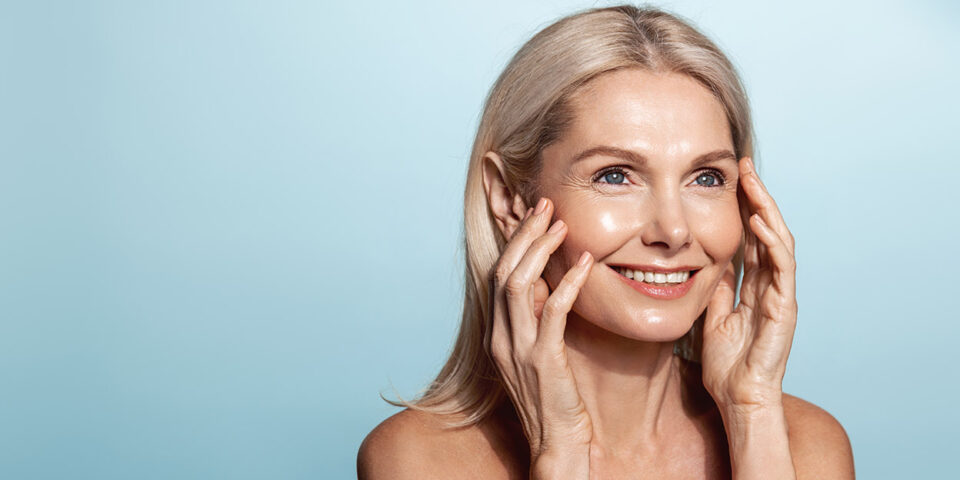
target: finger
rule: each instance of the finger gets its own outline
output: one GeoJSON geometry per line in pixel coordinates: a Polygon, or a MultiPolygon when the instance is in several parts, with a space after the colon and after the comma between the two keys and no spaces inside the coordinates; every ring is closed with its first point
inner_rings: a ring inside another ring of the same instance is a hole
{"type": "Polygon", "coordinates": [[[493,274],[496,287],[501,288],[515,268],[532,242],[544,234],[549,224],[553,211],[552,202],[545,198],[541,198],[534,210],[529,213],[522,221],[516,232],[509,239],[494,268],[493,274]]]}
{"type": "Polygon", "coordinates": [[[759,321],[757,332],[747,359],[751,364],[758,365],[776,366],[781,372],[785,366],[791,347],[797,320],[797,305],[795,295],[765,295],[763,301],[762,315],[758,315],[759,321]]]}
{"type": "Polygon", "coordinates": [[[727,266],[720,281],[717,286],[707,306],[705,321],[706,327],[712,329],[718,327],[720,322],[729,316],[733,309],[735,299],[736,279],[735,270],[731,261],[727,266]]]}
{"type": "Polygon", "coordinates": [[[780,235],[788,249],[793,253],[794,249],[794,240],[775,201],[769,193],[756,171],[752,159],[746,158],[741,168],[743,172],[742,178],[747,196],[755,210],[762,215],[765,223],[780,235]]]}
{"type": "Polygon", "coordinates": [[[744,231],[745,242],[744,249],[744,266],[747,271],[758,268],[759,264],[758,240],[749,227],[749,218],[751,214],[750,203],[746,196],[746,194],[743,190],[744,187],[741,181],[738,191],[738,197],[739,211],[741,218],[744,231]]]}
{"type": "MultiPolygon", "coordinates": [[[[752,365],[763,365],[775,369],[781,379],[788,359],[795,330],[795,321],[783,322],[769,319],[760,325],[747,356],[746,362],[752,365]]],[[[790,315],[795,319],[796,315],[795,311],[790,315]]]]}
{"type": "Polygon", "coordinates": [[[755,309],[758,302],[757,294],[758,290],[757,279],[758,277],[756,269],[746,271],[741,282],[739,293],[739,303],[737,307],[737,311],[742,311],[746,314],[750,314],[755,309]]]}
{"type": "Polygon", "coordinates": [[[782,239],[763,219],[759,214],[754,214],[751,218],[751,226],[760,240],[766,245],[773,271],[772,280],[775,288],[784,295],[793,296],[795,291],[795,278],[796,262],[793,254],[782,239]]]}
{"type": "Polygon", "coordinates": [[[559,246],[565,237],[567,230],[565,223],[561,220],[557,220],[547,233],[535,240],[527,250],[519,263],[509,277],[505,286],[505,290],[511,325],[511,332],[515,348],[520,345],[532,345],[537,336],[537,318],[534,314],[534,284],[541,276],[550,256],[559,246]]]}
{"type": "Polygon", "coordinates": [[[738,309],[746,309],[748,314],[754,308],[758,301],[756,297],[758,273],[760,268],[760,243],[750,226],[749,220],[751,213],[749,203],[741,187],[738,191],[738,198],[745,240],[743,257],[744,267],[739,294],[740,302],[738,309]]]}
{"type": "Polygon", "coordinates": [[[550,293],[549,287],[546,281],[541,277],[534,282],[534,315],[537,319],[541,318],[543,307],[550,293]]]}
{"type": "Polygon", "coordinates": [[[510,321],[504,292],[496,286],[495,277],[490,276],[489,300],[490,304],[488,316],[485,320],[484,343],[485,350],[494,362],[498,366],[501,360],[508,358],[512,341],[510,337],[510,321]]]}
{"type": "Polygon", "coordinates": [[[540,319],[537,343],[548,346],[561,346],[564,336],[567,316],[587,279],[594,263],[592,255],[588,252],[584,251],[577,264],[566,273],[557,287],[544,304],[543,313],[540,319]]]}
{"type": "Polygon", "coordinates": [[[490,309],[491,313],[485,323],[486,328],[484,342],[487,351],[497,365],[509,358],[511,353],[513,344],[511,322],[505,294],[503,286],[519,260],[519,256],[526,250],[533,238],[530,234],[535,234],[538,226],[536,220],[545,213],[550,213],[551,205],[547,199],[541,198],[536,208],[528,208],[519,228],[513,234],[508,241],[497,263],[490,274],[489,283],[490,309]]]}
{"type": "Polygon", "coordinates": [[[485,344],[489,353],[493,341],[491,337],[496,330],[512,344],[507,305],[503,287],[521,257],[535,237],[533,235],[538,236],[544,232],[536,232],[538,226],[543,229],[536,221],[544,213],[549,213],[551,206],[547,199],[541,198],[536,208],[528,208],[519,228],[513,234],[508,241],[496,264],[490,274],[490,309],[493,313],[486,319],[485,344]],[[540,213],[535,213],[543,205],[540,213]]]}

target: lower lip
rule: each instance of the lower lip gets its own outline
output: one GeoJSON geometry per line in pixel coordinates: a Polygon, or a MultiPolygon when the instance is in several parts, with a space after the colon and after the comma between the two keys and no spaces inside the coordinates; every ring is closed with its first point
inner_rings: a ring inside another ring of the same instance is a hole
{"type": "Polygon", "coordinates": [[[687,281],[673,286],[657,286],[627,278],[611,267],[615,274],[628,285],[639,292],[654,298],[666,300],[679,298],[685,295],[689,291],[693,284],[695,277],[695,272],[691,274],[687,281]]]}

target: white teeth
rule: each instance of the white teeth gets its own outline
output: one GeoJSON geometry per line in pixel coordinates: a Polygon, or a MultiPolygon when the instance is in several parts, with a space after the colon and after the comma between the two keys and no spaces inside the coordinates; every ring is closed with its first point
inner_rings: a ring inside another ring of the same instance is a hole
{"type": "Polygon", "coordinates": [[[615,267],[621,274],[629,278],[648,283],[681,283],[685,282],[690,278],[691,271],[674,272],[666,274],[662,273],[644,272],[637,270],[632,270],[619,267],[615,267]]]}

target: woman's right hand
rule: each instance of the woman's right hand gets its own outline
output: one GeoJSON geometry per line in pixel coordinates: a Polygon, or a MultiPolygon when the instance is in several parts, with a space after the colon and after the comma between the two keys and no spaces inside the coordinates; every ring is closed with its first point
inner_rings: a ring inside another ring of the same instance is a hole
{"type": "Polygon", "coordinates": [[[564,240],[568,227],[559,219],[547,230],[553,213],[553,203],[543,197],[535,209],[530,209],[505,247],[491,277],[492,319],[488,319],[486,346],[502,379],[504,387],[512,401],[530,445],[532,478],[587,478],[589,474],[589,448],[592,437],[592,424],[568,364],[564,339],[566,317],[586,280],[593,265],[593,257],[585,251],[577,264],[566,273],[554,292],[550,293],[542,274],[550,256],[564,240]]]}

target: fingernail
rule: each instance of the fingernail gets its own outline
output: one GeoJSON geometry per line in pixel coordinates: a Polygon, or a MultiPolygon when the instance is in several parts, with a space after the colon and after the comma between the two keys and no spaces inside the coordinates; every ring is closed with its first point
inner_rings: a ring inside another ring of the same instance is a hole
{"type": "Polygon", "coordinates": [[[549,228],[548,233],[556,233],[560,231],[563,227],[563,225],[564,225],[562,220],[558,220],[549,228]]]}
{"type": "Polygon", "coordinates": [[[546,207],[547,203],[547,202],[546,198],[540,198],[540,199],[537,205],[536,204],[536,209],[534,213],[539,215],[539,214],[543,213],[546,207]]]}
{"type": "Polygon", "coordinates": [[[581,256],[577,263],[578,266],[586,266],[589,262],[591,256],[589,252],[588,251],[584,251],[581,255],[581,256]]]}

